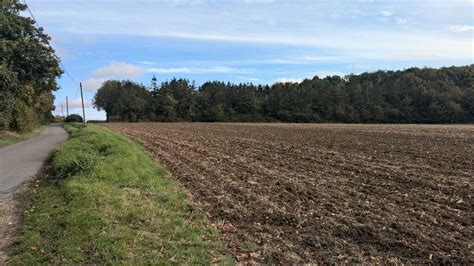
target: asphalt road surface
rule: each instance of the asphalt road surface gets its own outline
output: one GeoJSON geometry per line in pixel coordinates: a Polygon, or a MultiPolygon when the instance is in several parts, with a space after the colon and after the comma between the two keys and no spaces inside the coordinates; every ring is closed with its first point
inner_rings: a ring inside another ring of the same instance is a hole
{"type": "Polygon", "coordinates": [[[56,147],[67,139],[68,135],[64,129],[59,125],[52,125],[47,128],[38,136],[34,138],[8,146],[0,149],[0,198],[8,196],[22,186],[26,182],[36,175],[56,147]]]}

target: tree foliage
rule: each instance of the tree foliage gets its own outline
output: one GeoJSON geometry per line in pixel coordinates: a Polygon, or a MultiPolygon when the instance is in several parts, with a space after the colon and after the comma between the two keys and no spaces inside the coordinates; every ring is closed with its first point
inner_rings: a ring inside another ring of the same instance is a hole
{"type": "Polygon", "coordinates": [[[99,110],[104,110],[107,115],[107,121],[123,121],[136,122],[145,117],[145,108],[147,104],[147,100],[151,96],[144,86],[142,86],[131,81],[120,81],[110,80],[105,82],[104,82],[94,97],[94,105],[99,110]]]}
{"type": "Polygon", "coordinates": [[[77,122],[82,123],[83,121],[83,120],[82,116],[76,114],[72,114],[68,116],[67,116],[64,121],[65,122],[77,122]]]}
{"type": "Polygon", "coordinates": [[[0,0],[0,121],[0,130],[28,131],[37,124],[45,122],[52,118],[51,111],[53,104],[53,97],[52,92],[57,89],[56,78],[62,74],[59,64],[59,59],[55,54],[49,43],[50,37],[44,33],[42,28],[37,28],[33,20],[19,15],[20,12],[26,10],[26,6],[15,0],[0,0]]]}
{"type": "Polygon", "coordinates": [[[109,121],[190,121],[216,122],[237,121],[329,122],[366,123],[474,123],[474,65],[461,67],[450,67],[438,69],[426,68],[412,68],[401,71],[380,71],[342,77],[332,76],[321,79],[317,77],[305,80],[300,83],[277,83],[273,85],[234,84],[215,81],[205,83],[198,88],[192,83],[184,79],[173,79],[158,85],[154,76],[150,88],[128,81],[106,81],[95,95],[95,106],[106,111],[109,121]]]}

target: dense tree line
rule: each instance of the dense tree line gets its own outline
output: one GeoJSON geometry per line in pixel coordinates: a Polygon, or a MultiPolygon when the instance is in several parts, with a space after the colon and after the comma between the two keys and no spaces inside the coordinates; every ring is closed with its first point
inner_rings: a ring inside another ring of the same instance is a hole
{"type": "Polygon", "coordinates": [[[26,6],[15,0],[0,0],[0,118],[0,130],[27,131],[41,123],[46,122],[52,118],[51,111],[54,99],[52,93],[58,87],[55,79],[63,73],[59,66],[59,61],[49,43],[50,37],[44,33],[42,28],[35,27],[34,21],[29,18],[19,16],[20,12],[26,10],[26,6]]]}
{"type": "Polygon", "coordinates": [[[330,122],[363,123],[457,123],[474,122],[474,65],[460,67],[448,67],[439,69],[425,68],[412,68],[401,71],[380,71],[342,77],[334,76],[323,78],[306,79],[300,83],[277,83],[273,85],[234,84],[215,81],[204,83],[200,88],[184,79],[173,79],[158,85],[155,77],[148,88],[131,81],[106,81],[95,95],[94,103],[97,108],[106,111],[108,121],[193,121],[214,122],[237,121],[330,122]]]}

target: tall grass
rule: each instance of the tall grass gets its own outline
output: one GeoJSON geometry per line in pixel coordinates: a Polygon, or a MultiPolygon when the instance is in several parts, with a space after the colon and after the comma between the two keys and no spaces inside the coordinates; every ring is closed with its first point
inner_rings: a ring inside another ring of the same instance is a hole
{"type": "Polygon", "coordinates": [[[71,138],[54,153],[51,164],[54,175],[41,178],[28,191],[33,194],[25,208],[24,225],[12,250],[11,264],[113,264],[117,263],[134,264],[154,264],[168,262],[183,264],[206,264],[217,261],[231,263],[218,234],[207,222],[204,216],[189,205],[181,187],[176,181],[165,176],[165,170],[154,163],[141,147],[120,135],[96,126],[83,127],[67,124],[66,128],[71,138]]]}
{"type": "Polygon", "coordinates": [[[40,126],[27,133],[20,133],[8,131],[0,131],[0,148],[19,142],[25,140],[35,137],[41,134],[41,133],[45,128],[45,126],[40,126]]]}

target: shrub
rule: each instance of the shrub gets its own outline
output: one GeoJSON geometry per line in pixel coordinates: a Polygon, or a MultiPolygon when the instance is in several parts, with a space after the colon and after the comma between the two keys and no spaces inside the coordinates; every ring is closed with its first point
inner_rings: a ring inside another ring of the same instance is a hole
{"type": "Polygon", "coordinates": [[[65,122],[83,122],[83,120],[81,116],[76,114],[72,114],[68,116],[67,116],[65,120],[65,122]]]}

